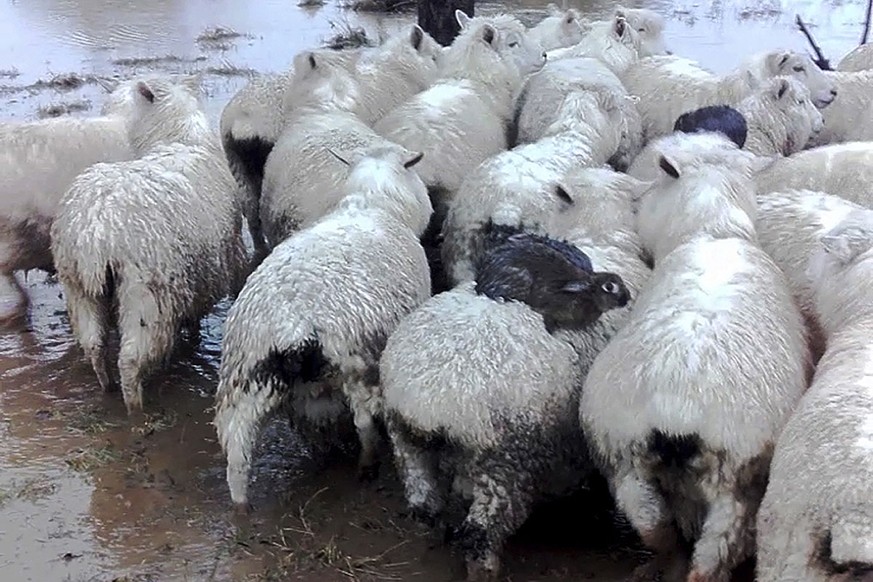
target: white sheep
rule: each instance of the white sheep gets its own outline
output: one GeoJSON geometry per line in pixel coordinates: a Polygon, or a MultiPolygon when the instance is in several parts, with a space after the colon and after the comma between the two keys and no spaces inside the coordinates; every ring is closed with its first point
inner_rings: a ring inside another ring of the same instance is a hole
{"type": "Polygon", "coordinates": [[[640,38],[640,57],[652,56],[671,53],[667,49],[663,34],[665,23],[664,18],[658,13],[649,9],[630,9],[619,5],[616,9],[615,14],[624,17],[629,25],[637,32],[640,38]]]}
{"type": "Polygon", "coordinates": [[[652,278],[637,299],[630,317],[592,363],[581,394],[580,418],[595,457],[603,464],[618,506],[657,558],[642,568],[650,577],[684,566],[680,539],[694,543],[689,581],[728,580],[732,569],[754,551],[754,518],[764,490],[773,444],[806,385],[810,367],[803,323],[780,269],[754,243],[754,191],[748,154],[735,149],[696,157],[692,152],[664,150],[658,162],[663,174],[642,199],[638,214],[640,236],[655,260],[652,278]]]}
{"type": "Polygon", "coordinates": [[[472,279],[475,265],[481,256],[483,242],[493,225],[520,226],[539,232],[549,219],[573,203],[565,191],[555,185],[574,168],[602,166],[615,152],[620,139],[616,99],[608,93],[576,92],[568,94],[557,113],[559,117],[540,141],[520,146],[488,159],[471,172],[453,198],[443,225],[442,259],[449,281],[454,284],[472,279]]]}
{"type": "MultiPolygon", "coordinates": [[[[631,27],[623,16],[617,15],[610,20],[599,23],[590,30],[578,44],[568,47],[547,52],[549,61],[564,59],[593,58],[602,62],[616,75],[620,76],[627,70],[635,65],[640,60],[641,39],[636,30],[631,27]]],[[[579,68],[584,72],[584,67],[579,68]]]]}
{"type": "Polygon", "coordinates": [[[578,10],[572,8],[560,9],[551,3],[548,7],[548,15],[528,30],[528,35],[531,40],[538,43],[547,51],[577,44],[582,38],[589,25],[582,19],[578,10]]]}
{"type": "Polygon", "coordinates": [[[800,81],[790,77],[781,76],[765,81],[760,87],[735,107],[745,117],[747,124],[747,136],[743,149],[760,156],[788,156],[803,149],[810,140],[823,129],[822,111],[815,107],[811,99],[809,91],[800,81]]]}
{"type": "Polygon", "coordinates": [[[379,367],[384,389],[384,414],[397,465],[413,516],[432,523],[439,519],[448,523],[467,563],[468,580],[494,580],[499,573],[503,542],[525,522],[534,503],[547,495],[561,494],[576,486],[591,472],[584,442],[578,438],[577,402],[582,378],[575,351],[561,336],[566,329],[584,330],[604,312],[627,303],[628,293],[620,278],[611,273],[593,272],[585,254],[565,243],[529,234],[516,234],[494,248],[478,266],[475,284],[472,280],[430,299],[400,323],[387,342],[379,367]],[[471,501],[463,517],[451,515],[446,505],[459,498],[471,501]]]}
{"type": "MultiPolygon", "coordinates": [[[[515,17],[506,14],[471,18],[458,9],[455,14],[462,31],[445,51],[441,80],[390,112],[373,126],[378,134],[407,148],[425,152],[425,158],[416,170],[430,189],[441,189],[449,196],[460,187],[461,182],[478,164],[507,147],[507,127],[512,117],[515,98],[524,76],[540,69],[545,61],[545,53],[538,44],[527,37],[526,29],[515,17]]],[[[435,196],[434,205],[438,216],[442,216],[447,201],[435,196]]]]}
{"type": "Polygon", "coordinates": [[[60,282],[64,285],[72,329],[92,364],[100,384],[105,390],[111,387],[107,356],[107,338],[112,320],[117,319],[121,347],[118,360],[123,396],[129,412],[142,410],[142,382],[151,369],[167,361],[182,325],[196,325],[220,298],[237,293],[246,273],[246,261],[241,232],[241,213],[234,182],[221,153],[220,144],[199,104],[199,79],[176,83],[158,77],[137,82],[129,140],[140,157],[134,160],[93,165],[78,176],[64,196],[51,229],[51,243],[60,282]]]}
{"type": "Polygon", "coordinates": [[[756,226],[759,244],[785,273],[790,288],[807,323],[815,360],[820,357],[824,349],[824,339],[814,306],[813,292],[805,273],[806,267],[810,257],[819,244],[819,238],[835,227],[849,215],[862,207],[832,195],[808,190],[787,190],[758,195],[756,226]]]}
{"type": "Polygon", "coordinates": [[[799,580],[806,582],[870,582],[873,578],[873,497],[869,494],[873,476],[873,344],[870,339],[873,322],[873,211],[866,209],[854,211],[822,235],[807,270],[814,292],[816,306],[827,336],[827,350],[819,363],[812,383],[776,443],[766,495],[761,504],[757,522],[757,580],[764,582],[799,580]]]}
{"type": "Polygon", "coordinates": [[[677,131],[649,142],[635,159],[626,172],[638,180],[648,182],[657,179],[663,171],[659,166],[658,161],[662,150],[676,151],[680,149],[694,153],[699,153],[719,151],[733,151],[737,144],[721,132],[705,131],[694,133],[686,133],[677,131]]]}
{"type": "Polygon", "coordinates": [[[0,234],[0,276],[2,283],[12,294],[9,298],[8,311],[4,309],[0,317],[12,316],[27,298],[13,273],[18,270],[42,269],[54,272],[53,260],[50,248],[50,228],[58,209],[59,202],[78,174],[95,163],[127,160],[134,157],[126,134],[130,111],[124,104],[127,86],[121,86],[108,96],[102,115],[89,118],[63,117],[34,121],[0,123],[0,234]]]}
{"type": "Polygon", "coordinates": [[[633,307],[634,300],[646,286],[651,275],[646,253],[636,227],[635,200],[645,185],[624,174],[601,168],[582,168],[572,172],[560,181],[560,185],[574,202],[570,207],[551,217],[544,230],[552,235],[565,240],[581,250],[589,257],[595,270],[610,272],[620,276],[628,290],[631,298],[626,306],[606,312],[587,330],[566,332],[566,338],[576,350],[583,373],[587,371],[594,359],[615,333],[625,324],[633,307]]]}
{"type": "Polygon", "coordinates": [[[515,120],[517,143],[531,143],[543,137],[545,131],[557,118],[557,112],[565,96],[572,90],[608,90],[620,97],[617,101],[622,114],[620,123],[623,135],[622,142],[614,158],[608,161],[617,169],[625,170],[642,149],[642,121],[633,99],[629,95],[619,79],[604,63],[594,58],[581,57],[561,59],[547,62],[541,71],[528,77],[517,101],[515,120]]]}
{"type": "Polygon", "coordinates": [[[359,96],[358,86],[353,77],[355,63],[365,49],[336,51],[303,51],[294,56],[292,69],[281,74],[258,77],[237,93],[224,108],[220,118],[219,129],[226,158],[245,200],[244,213],[257,255],[263,255],[267,252],[260,220],[260,207],[265,164],[286,123],[286,103],[289,108],[288,115],[301,115],[299,109],[306,111],[312,108],[330,109],[334,104],[338,109],[352,110],[359,96]]]}
{"type": "Polygon", "coordinates": [[[759,192],[764,193],[792,189],[805,189],[823,192],[837,196],[868,208],[873,208],[873,190],[869,187],[873,180],[873,142],[849,142],[818,147],[795,153],[789,157],[781,158],[759,171],[756,177],[759,192]]]}
{"type": "Polygon", "coordinates": [[[873,43],[869,43],[858,46],[843,57],[836,68],[837,71],[846,72],[855,72],[873,69],[873,43]]]}
{"type": "Polygon", "coordinates": [[[385,341],[400,320],[430,296],[430,277],[426,258],[419,241],[432,212],[426,188],[412,168],[423,156],[393,149],[351,156],[348,161],[354,165],[344,184],[345,197],[333,213],[280,243],[252,274],[229,312],[223,340],[214,424],[227,459],[227,480],[233,502],[240,508],[248,507],[248,478],[254,449],[263,419],[283,404],[291,407],[294,421],[315,429],[340,426],[349,407],[361,444],[359,463],[362,478],[373,474],[378,433],[373,423],[380,410],[381,399],[377,366],[385,341]]]}
{"type": "Polygon", "coordinates": [[[677,118],[684,113],[706,105],[730,105],[735,107],[765,81],[776,76],[795,77],[806,85],[816,106],[823,109],[834,100],[835,90],[833,82],[807,56],[787,49],[755,54],[745,60],[733,71],[721,76],[715,75],[691,60],[674,56],[655,56],[642,59],[619,76],[630,93],[639,97],[638,107],[642,117],[644,139],[650,141],[671,132],[677,118]]]}
{"type": "Polygon", "coordinates": [[[829,107],[823,111],[824,129],[813,141],[813,145],[822,145],[850,141],[862,141],[873,140],[873,103],[870,98],[873,87],[873,69],[854,72],[826,72],[827,77],[834,85],[837,97],[829,107]]]}
{"type": "Polygon", "coordinates": [[[377,134],[354,113],[344,111],[309,112],[288,124],[270,154],[265,165],[262,195],[260,203],[260,220],[268,248],[273,248],[297,230],[307,227],[334,209],[343,195],[342,187],[350,168],[330,153],[331,149],[365,152],[375,148],[400,147],[377,134]]]}
{"type": "Polygon", "coordinates": [[[223,110],[220,125],[226,155],[237,180],[246,192],[249,200],[246,216],[257,247],[262,253],[265,249],[259,222],[259,203],[267,158],[290,120],[299,118],[298,107],[306,108],[313,99],[323,99],[329,104],[335,100],[342,107],[358,115],[365,124],[371,125],[399,103],[428,87],[436,79],[442,47],[418,26],[414,24],[389,37],[380,47],[338,51],[306,51],[295,56],[293,69],[280,76],[258,78],[238,93],[223,110]],[[343,88],[335,95],[328,91],[320,92],[312,89],[311,64],[307,62],[310,55],[318,62],[326,63],[336,75],[348,74],[356,87],[352,95],[353,103],[345,103],[349,93],[348,88],[343,88]],[[304,88],[291,88],[295,84],[302,84],[304,88]],[[302,76],[292,72],[302,70],[302,76]]]}

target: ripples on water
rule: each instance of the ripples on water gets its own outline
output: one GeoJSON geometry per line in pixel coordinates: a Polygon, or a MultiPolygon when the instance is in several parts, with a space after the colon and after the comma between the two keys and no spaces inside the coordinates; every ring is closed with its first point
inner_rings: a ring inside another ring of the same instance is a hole
{"type": "MultiPolygon", "coordinates": [[[[0,580],[102,580],[126,572],[151,575],[134,580],[227,580],[261,570],[274,541],[239,545],[238,533],[229,526],[223,464],[209,421],[226,301],[203,321],[200,344],[182,343],[172,366],[146,387],[152,432],[131,430],[119,394],[102,395],[90,368],[71,338],[60,286],[31,273],[27,286],[33,306],[27,328],[0,332],[0,580]]],[[[100,107],[101,91],[93,86],[65,93],[14,90],[60,73],[124,77],[144,70],[112,64],[119,59],[173,55],[180,58],[165,68],[175,71],[230,65],[262,71],[283,71],[297,51],[317,45],[335,32],[330,23],[362,25],[372,38],[386,35],[408,20],[406,15],[378,16],[346,11],[331,2],[319,9],[300,9],[290,0],[19,0],[0,0],[0,97],[4,117],[31,117],[39,106],[75,99],[91,99],[92,113],[100,107]],[[220,25],[245,34],[220,47],[196,42],[203,30],[220,25]]],[[[833,64],[858,42],[864,11],[864,1],[726,2],[624,1],[625,6],[655,8],[669,20],[665,34],[672,52],[698,60],[718,73],[728,70],[746,55],[775,46],[808,50],[805,40],[792,24],[796,12],[812,25],[816,39],[833,64]]],[[[273,532],[286,509],[295,514],[300,503],[326,486],[334,496],[324,503],[326,531],[342,542],[346,552],[382,552],[395,542],[411,541],[415,549],[403,557],[416,566],[427,545],[405,531],[373,534],[372,526],[403,505],[395,482],[376,493],[360,493],[344,470],[314,470],[301,460],[302,447],[284,423],[274,423],[259,459],[252,491],[269,509],[260,518],[260,530],[273,532]],[[333,529],[364,520],[349,499],[363,503],[369,530],[333,529]]],[[[576,549],[567,556],[550,555],[548,564],[538,566],[528,547],[524,564],[517,564],[516,572],[539,576],[557,564],[565,573],[539,580],[558,580],[573,574],[584,577],[595,570],[577,571],[580,560],[576,549]]],[[[210,116],[214,124],[227,99],[247,81],[243,77],[207,75],[210,116]]],[[[505,4],[483,3],[476,8],[483,13],[510,7],[532,21],[546,3],[540,0],[514,0],[505,4]]],[[[588,15],[607,17],[615,1],[570,2],[588,15]]],[[[426,569],[437,578],[445,579],[444,554],[426,569]]],[[[621,566],[613,566],[615,579],[596,569],[597,580],[620,579],[621,566]]],[[[334,580],[322,571],[302,580],[334,580]]]]}

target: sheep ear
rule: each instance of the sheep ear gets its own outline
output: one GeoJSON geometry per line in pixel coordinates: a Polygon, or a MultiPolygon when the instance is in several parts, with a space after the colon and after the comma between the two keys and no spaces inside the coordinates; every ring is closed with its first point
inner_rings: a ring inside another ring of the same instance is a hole
{"type": "Polygon", "coordinates": [[[496,36],[496,30],[489,24],[485,24],[482,28],[482,38],[487,44],[492,45],[496,36]]]}
{"type": "Polygon", "coordinates": [[[791,55],[790,51],[778,51],[768,55],[767,60],[768,67],[773,74],[777,73],[787,62],[791,55]]]}
{"type": "Polygon", "coordinates": [[[681,175],[677,164],[663,155],[661,155],[658,162],[661,170],[674,179],[678,179],[681,175]]]}
{"type": "Polygon", "coordinates": [[[624,17],[620,16],[615,16],[614,22],[613,29],[618,38],[622,38],[625,32],[626,26],[626,21],[624,17]]]}
{"type": "Polygon", "coordinates": [[[348,166],[350,165],[349,161],[333,150],[329,148],[326,148],[328,152],[345,165],[348,166]]]}
{"type": "Polygon", "coordinates": [[[575,293],[573,294],[584,293],[590,291],[591,287],[590,281],[586,280],[574,280],[566,283],[561,289],[562,292],[567,293],[575,293]]]}
{"type": "Polygon", "coordinates": [[[787,79],[780,79],[776,88],[775,97],[777,100],[781,100],[784,96],[789,88],[789,84],[787,79]]]}
{"type": "Polygon", "coordinates": [[[410,36],[410,41],[412,46],[416,51],[420,51],[424,38],[424,32],[418,24],[414,24],[411,31],[410,36]]]}
{"type": "Polygon", "coordinates": [[[139,95],[143,97],[146,101],[153,104],[155,100],[155,96],[152,90],[145,81],[139,81],[136,85],[136,90],[139,95]]]}
{"type": "Polygon", "coordinates": [[[455,17],[462,31],[468,28],[472,19],[465,13],[461,9],[456,9],[455,13],[455,17]]]}
{"type": "Polygon", "coordinates": [[[315,53],[311,51],[304,51],[296,55],[293,60],[295,73],[302,75],[317,68],[317,62],[315,53]]]}
{"type": "Polygon", "coordinates": [[[557,198],[563,202],[568,205],[574,205],[574,200],[567,191],[561,184],[556,184],[553,192],[557,198]]]}
{"type": "Polygon", "coordinates": [[[409,169],[413,167],[417,164],[423,159],[424,153],[422,152],[418,152],[410,155],[413,157],[408,158],[403,164],[404,168],[409,169]]]}
{"type": "Polygon", "coordinates": [[[567,10],[564,17],[563,24],[568,25],[573,24],[576,20],[576,16],[575,12],[571,10],[567,10]]]}

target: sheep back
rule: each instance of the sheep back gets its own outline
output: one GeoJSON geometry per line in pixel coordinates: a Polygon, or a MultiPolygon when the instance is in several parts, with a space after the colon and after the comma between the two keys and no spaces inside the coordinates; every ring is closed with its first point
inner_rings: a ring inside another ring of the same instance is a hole
{"type": "Polygon", "coordinates": [[[579,386],[581,379],[574,352],[570,345],[552,336],[546,331],[542,317],[520,302],[500,302],[475,294],[473,281],[456,288],[433,297],[402,321],[389,339],[380,364],[386,413],[399,415],[414,431],[425,434],[440,434],[456,443],[476,450],[488,448],[498,442],[508,422],[548,429],[548,424],[573,416],[568,407],[578,400],[567,389],[579,386]]]}

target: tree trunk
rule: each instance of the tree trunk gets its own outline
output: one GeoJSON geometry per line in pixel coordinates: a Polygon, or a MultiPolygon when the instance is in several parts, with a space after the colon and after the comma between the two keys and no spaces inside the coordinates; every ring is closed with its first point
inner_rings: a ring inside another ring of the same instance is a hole
{"type": "Polygon", "coordinates": [[[449,46],[460,31],[460,27],[455,16],[455,12],[458,8],[472,18],[474,14],[474,0],[417,0],[419,26],[439,43],[444,46],[449,46]]]}

